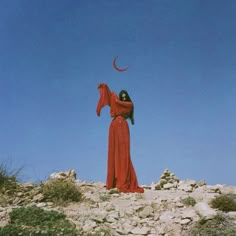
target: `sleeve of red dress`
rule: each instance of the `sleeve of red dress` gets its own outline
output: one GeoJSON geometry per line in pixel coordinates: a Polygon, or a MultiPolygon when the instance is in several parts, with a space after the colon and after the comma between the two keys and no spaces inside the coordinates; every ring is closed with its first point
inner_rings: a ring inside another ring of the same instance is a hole
{"type": "Polygon", "coordinates": [[[110,107],[111,93],[109,88],[106,84],[102,83],[100,85],[99,83],[98,89],[100,93],[100,98],[97,105],[96,112],[99,117],[100,115],[101,110],[104,106],[109,105],[110,107]]]}
{"type": "Polygon", "coordinates": [[[131,102],[126,102],[119,100],[119,99],[115,93],[113,92],[112,91],[110,98],[110,104],[111,108],[110,113],[112,117],[123,114],[128,114],[132,111],[133,105],[133,103],[131,102]]]}

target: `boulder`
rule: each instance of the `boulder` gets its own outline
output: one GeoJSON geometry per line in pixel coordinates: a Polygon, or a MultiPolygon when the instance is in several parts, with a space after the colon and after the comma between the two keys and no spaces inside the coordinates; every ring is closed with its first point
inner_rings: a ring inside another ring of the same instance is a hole
{"type": "Polygon", "coordinates": [[[76,174],[75,170],[71,169],[67,171],[55,172],[51,174],[50,173],[49,179],[55,179],[70,180],[75,181],[76,179],[77,174],[76,174]]]}
{"type": "Polygon", "coordinates": [[[207,205],[209,204],[205,202],[198,202],[194,207],[194,208],[199,215],[204,218],[208,220],[208,219],[212,219],[213,217],[217,215],[217,214],[216,210],[215,210],[209,207],[211,206],[207,205]]]}

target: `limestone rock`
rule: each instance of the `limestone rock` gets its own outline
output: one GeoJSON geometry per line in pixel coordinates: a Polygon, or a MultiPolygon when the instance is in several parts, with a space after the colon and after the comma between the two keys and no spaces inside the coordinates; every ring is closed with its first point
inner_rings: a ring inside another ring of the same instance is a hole
{"type": "Polygon", "coordinates": [[[216,217],[217,213],[216,210],[215,210],[211,208],[210,207],[206,202],[201,202],[197,203],[194,207],[194,208],[198,214],[199,214],[206,219],[212,219],[215,215],[216,217]]]}
{"type": "Polygon", "coordinates": [[[163,189],[168,190],[174,188],[176,188],[177,185],[173,183],[167,183],[163,185],[163,189]]]}
{"type": "Polygon", "coordinates": [[[187,219],[182,219],[180,222],[181,225],[186,225],[190,223],[191,221],[191,219],[185,218],[187,219]]]}
{"type": "Polygon", "coordinates": [[[206,181],[204,180],[200,180],[197,185],[200,187],[205,186],[206,185],[206,181]]]}
{"type": "Polygon", "coordinates": [[[167,211],[163,212],[160,216],[159,220],[162,222],[169,222],[174,218],[173,214],[174,213],[170,211],[167,211]]]}
{"type": "Polygon", "coordinates": [[[194,191],[194,190],[197,186],[196,181],[194,180],[186,180],[184,181],[180,181],[178,185],[178,189],[186,192],[190,192],[194,191]]]}
{"type": "Polygon", "coordinates": [[[139,228],[141,227],[138,227],[134,228],[131,232],[132,234],[137,235],[147,235],[150,231],[150,229],[146,227],[143,227],[139,228]]]}
{"type": "Polygon", "coordinates": [[[89,220],[87,221],[86,221],[84,226],[83,227],[83,231],[85,232],[89,232],[93,231],[93,230],[97,225],[95,221],[89,220]]]}
{"type": "Polygon", "coordinates": [[[146,206],[145,208],[140,211],[139,216],[142,218],[146,218],[150,216],[150,214],[151,216],[153,212],[153,208],[150,206],[146,206]]]}
{"type": "Polygon", "coordinates": [[[192,208],[187,208],[183,210],[182,215],[182,219],[189,219],[193,220],[197,218],[198,218],[196,211],[192,208]]]}
{"type": "Polygon", "coordinates": [[[76,174],[75,170],[71,169],[67,171],[56,172],[52,173],[49,177],[49,179],[61,179],[72,180],[72,181],[76,180],[76,174]]]}
{"type": "Polygon", "coordinates": [[[41,208],[48,206],[47,205],[47,203],[42,202],[40,203],[39,203],[35,206],[41,208]]]}
{"type": "Polygon", "coordinates": [[[107,212],[104,210],[96,210],[96,212],[95,210],[91,216],[92,219],[97,222],[100,223],[104,222],[107,215],[107,212]]]}

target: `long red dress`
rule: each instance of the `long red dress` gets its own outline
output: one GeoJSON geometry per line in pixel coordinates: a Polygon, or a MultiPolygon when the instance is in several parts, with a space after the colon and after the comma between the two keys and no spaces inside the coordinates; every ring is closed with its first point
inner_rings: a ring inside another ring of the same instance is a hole
{"type": "Polygon", "coordinates": [[[138,186],[138,183],[135,171],[131,160],[130,153],[130,138],[129,127],[125,117],[129,117],[128,116],[132,110],[133,106],[132,102],[121,101],[114,92],[110,92],[109,86],[103,83],[99,84],[98,88],[100,92],[100,98],[98,103],[96,112],[99,117],[102,108],[106,105],[110,105],[110,114],[113,119],[110,125],[109,132],[108,155],[108,164],[107,173],[106,188],[109,189],[114,188],[118,188],[120,192],[144,192],[144,189],[138,186]]]}

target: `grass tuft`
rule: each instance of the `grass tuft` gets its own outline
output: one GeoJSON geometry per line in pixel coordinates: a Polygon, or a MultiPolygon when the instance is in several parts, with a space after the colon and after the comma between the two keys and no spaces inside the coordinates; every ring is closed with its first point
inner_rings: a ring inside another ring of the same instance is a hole
{"type": "Polygon", "coordinates": [[[196,200],[192,197],[188,196],[190,197],[187,197],[181,200],[182,203],[186,206],[194,206],[196,204],[196,200]]]}
{"type": "Polygon", "coordinates": [[[213,199],[212,200],[210,204],[211,204],[212,208],[215,208],[222,211],[227,212],[232,211],[236,211],[236,194],[230,193],[228,194],[223,194],[218,196],[213,199]]]}
{"type": "Polygon", "coordinates": [[[45,200],[51,201],[52,202],[56,205],[65,205],[70,202],[79,202],[81,199],[81,195],[82,195],[79,189],[74,182],[73,182],[69,180],[64,180],[56,179],[54,180],[50,180],[42,185],[42,192],[44,196],[45,200]]]}
{"type": "Polygon", "coordinates": [[[218,214],[212,219],[207,220],[204,218],[200,219],[199,221],[194,224],[188,233],[189,236],[211,236],[209,235],[216,236],[231,236],[236,235],[236,229],[235,225],[231,220],[231,219],[224,216],[220,214],[218,214]]]}
{"type": "Polygon", "coordinates": [[[12,170],[10,171],[8,166],[6,164],[2,163],[0,165],[0,193],[5,193],[7,191],[9,193],[14,192],[14,191],[18,186],[17,179],[19,175],[20,171],[21,173],[21,168],[15,171],[12,170]]]}
{"type": "Polygon", "coordinates": [[[85,233],[81,234],[84,236],[112,236],[113,235],[111,231],[112,230],[106,229],[100,229],[100,230],[95,232],[89,233],[85,233]]]}
{"type": "Polygon", "coordinates": [[[63,235],[74,236],[79,235],[74,224],[73,224],[67,220],[65,215],[56,211],[47,211],[40,208],[34,207],[29,207],[25,208],[24,207],[20,208],[14,208],[10,214],[10,223],[4,227],[0,228],[0,236],[24,235],[39,236],[46,236],[63,235]]]}

